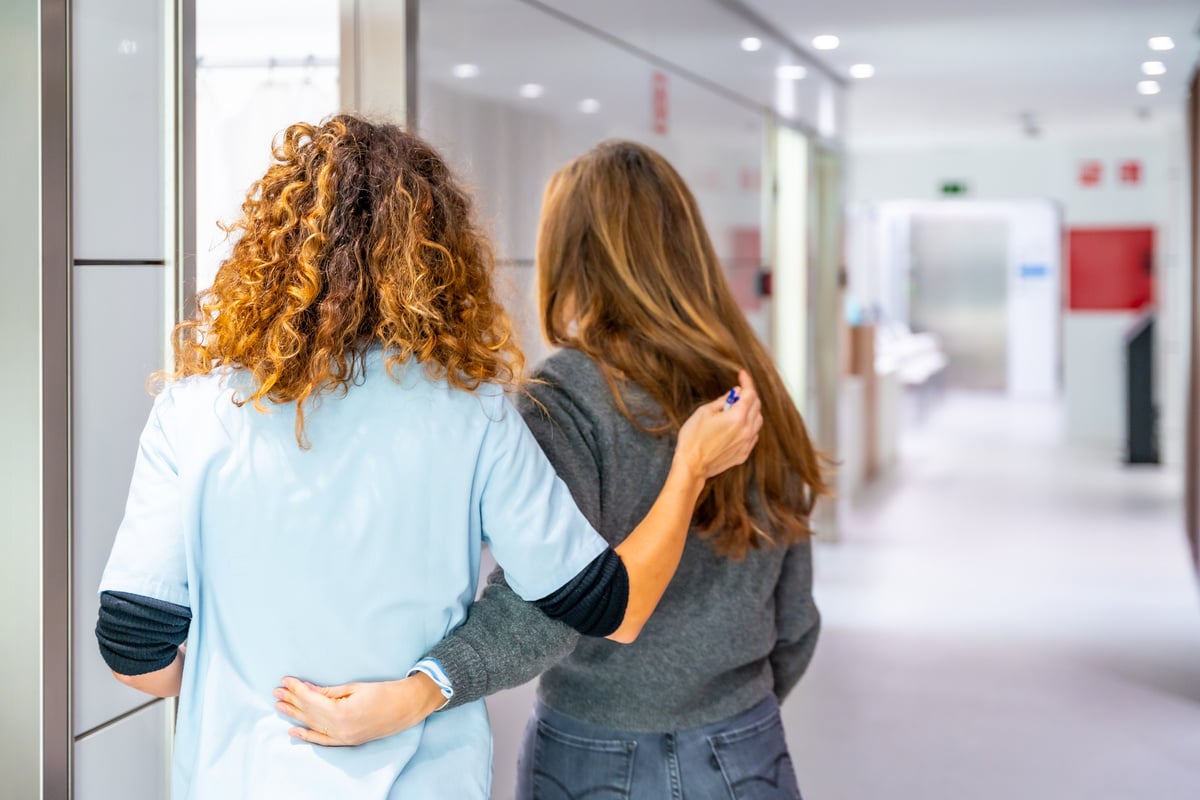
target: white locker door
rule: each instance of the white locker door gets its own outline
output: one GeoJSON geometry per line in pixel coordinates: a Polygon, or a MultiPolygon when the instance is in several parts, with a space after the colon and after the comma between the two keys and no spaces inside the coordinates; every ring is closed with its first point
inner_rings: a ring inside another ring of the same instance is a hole
{"type": "Polygon", "coordinates": [[[158,265],[129,266],[78,266],[74,267],[72,392],[73,550],[73,658],[74,735],[78,736],[146,702],[147,696],[117,683],[100,656],[94,634],[98,610],[97,588],[123,514],[140,434],[153,402],[146,389],[146,378],[163,364],[165,267],[158,265]]]}
{"type": "Polygon", "coordinates": [[[169,732],[168,703],[156,700],[152,705],[76,741],[74,748],[74,800],[163,800],[169,796],[168,736],[169,732]]]}

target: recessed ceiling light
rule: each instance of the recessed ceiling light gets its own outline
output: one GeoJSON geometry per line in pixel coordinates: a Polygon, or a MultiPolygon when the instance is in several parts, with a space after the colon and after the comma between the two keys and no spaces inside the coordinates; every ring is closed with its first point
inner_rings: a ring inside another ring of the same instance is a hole
{"type": "Polygon", "coordinates": [[[1162,75],[1166,73],[1165,65],[1160,61],[1148,61],[1141,64],[1143,74],[1155,76],[1162,75]]]}
{"type": "Polygon", "coordinates": [[[592,114],[597,113],[600,109],[600,105],[599,101],[593,98],[588,98],[581,101],[578,105],[579,110],[583,113],[588,114],[592,114]]]}
{"type": "Polygon", "coordinates": [[[740,45],[743,50],[749,52],[755,52],[761,49],[762,45],[761,39],[754,37],[746,37],[741,40],[740,45]]]}
{"type": "Polygon", "coordinates": [[[1159,83],[1153,80],[1146,80],[1144,81],[1140,81],[1137,85],[1138,92],[1143,95],[1157,95],[1161,90],[1159,83]]]}
{"type": "Polygon", "coordinates": [[[849,72],[852,77],[859,79],[864,79],[873,77],[875,73],[875,68],[869,64],[856,64],[851,66],[849,72]]]}
{"type": "Polygon", "coordinates": [[[779,79],[786,80],[800,80],[805,78],[807,74],[806,67],[799,65],[781,65],[776,68],[776,75],[779,79]]]}
{"type": "Polygon", "coordinates": [[[838,48],[840,44],[840,39],[835,35],[825,34],[816,36],[812,41],[813,47],[818,50],[833,50],[838,48]]]}
{"type": "Polygon", "coordinates": [[[528,83],[522,85],[519,90],[520,96],[529,99],[536,99],[543,95],[545,90],[543,85],[536,83],[528,83]]]}
{"type": "Polygon", "coordinates": [[[1150,49],[1157,51],[1165,51],[1172,50],[1175,45],[1172,38],[1168,36],[1156,36],[1150,38],[1148,42],[1150,49]]]}
{"type": "Polygon", "coordinates": [[[476,77],[480,74],[480,69],[476,64],[464,63],[453,66],[452,73],[455,77],[462,79],[468,79],[476,77]]]}

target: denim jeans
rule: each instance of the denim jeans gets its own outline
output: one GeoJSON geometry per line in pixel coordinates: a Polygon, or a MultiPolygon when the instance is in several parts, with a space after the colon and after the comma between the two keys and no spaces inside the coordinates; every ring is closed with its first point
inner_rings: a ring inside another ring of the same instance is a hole
{"type": "Polygon", "coordinates": [[[666,733],[628,732],[600,727],[569,717],[538,702],[527,727],[518,766],[516,800],[764,800],[799,800],[800,796],[794,769],[788,752],[778,706],[773,694],[747,711],[717,723],[696,728],[666,733]]]}

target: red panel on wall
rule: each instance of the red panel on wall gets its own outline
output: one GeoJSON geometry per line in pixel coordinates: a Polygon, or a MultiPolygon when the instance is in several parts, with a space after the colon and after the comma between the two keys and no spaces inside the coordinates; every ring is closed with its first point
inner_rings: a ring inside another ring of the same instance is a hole
{"type": "Polygon", "coordinates": [[[1068,231],[1069,265],[1068,305],[1071,310],[1138,310],[1153,300],[1153,272],[1154,228],[1075,228],[1068,231]]]}
{"type": "Polygon", "coordinates": [[[759,278],[761,270],[761,233],[758,227],[731,227],[729,231],[731,245],[732,259],[726,262],[726,276],[738,305],[745,311],[755,311],[761,307],[761,296],[759,290],[759,278]]]}

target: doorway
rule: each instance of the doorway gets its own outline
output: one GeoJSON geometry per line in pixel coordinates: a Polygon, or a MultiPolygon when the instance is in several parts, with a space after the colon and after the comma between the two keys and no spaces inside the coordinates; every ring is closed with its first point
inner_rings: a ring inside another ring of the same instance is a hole
{"type": "Polygon", "coordinates": [[[978,390],[1005,390],[1007,383],[1007,266],[1009,255],[1009,226],[1007,220],[997,217],[946,217],[918,214],[911,221],[911,257],[910,302],[911,325],[914,330],[937,335],[949,360],[946,382],[955,387],[978,390]]]}

